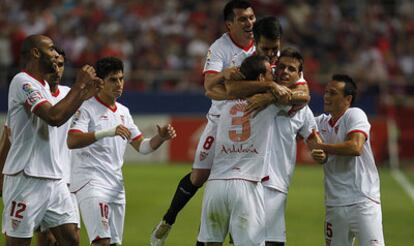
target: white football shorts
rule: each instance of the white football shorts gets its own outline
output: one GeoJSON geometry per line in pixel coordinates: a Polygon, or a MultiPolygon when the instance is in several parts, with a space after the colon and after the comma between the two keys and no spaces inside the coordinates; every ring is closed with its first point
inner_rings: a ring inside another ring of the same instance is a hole
{"type": "Polygon", "coordinates": [[[122,244],[125,213],[125,200],[121,202],[108,196],[104,188],[93,186],[88,184],[76,193],[83,222],[87,231],[90,243],[97,239],[110,238],[110,244],[122,244]]]}
{"type": "MultiPolygon", "coordinates": [[[[70,193],[71,200],[74,207],[74,209],[77,227],[79,229],[81,228],[80,215],[79,208],[76,196],[74,193],[70,193]]],[[[41,232],[43,232],[49,229],[45,226],[47,225],[41,224],[40,229],[41,232]]]]}
{"type": "Polygon", "coordinates": [[[201,228],[197,239],[202,242],[223,242],[228,232],[231,233],[235,245],[241,246],[264,245],[265,237],[265,222],[263,190],[263,186],[260,182],[256,183],[240,179],[238,180],[211,180],[207,182],[204,194],[203,200],[201,228]]]}
{"type": "Polygon", "coordinates": [[[286,234],[285,215],[285,211],[287,199],[287,194],[272,188],[264,186],[264,201],[266,224],[266,242],[286,242],[286,234]]]}
{"type": "Polygon", "coordinates": [[[207,114],[208,121],[200,137],[195,154],[193,165],[193,169],[211,169],[213,163],[215,144],[216,135],[217,131],[217,121],[219,120],[219,116],[207,114]]]}
{"type": "Polygon", "coordinates": [[[327,246],[352,246],[353,244],[354,238],[357,238],[360,246],[383,246],[385,245],[384,241],[382,223],[382,218],[381,205],[373,201],[367,199],[366,201],[348,206],[330,206],[326,207],[325,237],[327,246]]]}
{"type": "Polygon", "coordinates": [[[33,232],[41,225],[46,228],[51,228],[70,223],[78,223],[76,216],[75,209],[72,202],[70,193],[64,180],[58,180],[38,178],[27,176],[22,172],[17,175],[13,176],[4,175],[3,200],[5,206],[3,211],[2,232],[11,237],[24,238],[29,238],[33,236],[33,232]]]}

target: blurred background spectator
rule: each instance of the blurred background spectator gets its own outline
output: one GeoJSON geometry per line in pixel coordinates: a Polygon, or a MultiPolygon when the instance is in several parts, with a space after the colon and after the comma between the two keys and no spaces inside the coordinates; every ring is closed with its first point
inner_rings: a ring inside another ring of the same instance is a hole
{"type": "MultiPolygon", "coordinates": [[[[126,78],[126,89],[132,91],[203,92],[203,81],[202,70],[205,56],[209,45],[225,31],[222,16],[222,10],[226,1],[220,0],[199,1],[191,0],[45,0],[32,1],[14,0],[0,0],[0,89],[6,90],[10,79],[18,70],[20,44],[28,34],[43,33],[53,38],[56,44],[65,50],[69,61],[66,67],[64,81],[73,81],[75,69],[86,63],[93,63],[99,58],[110,55],[119,57],[125,62],[126,78]]],[[[265,15],[274,15],[279,17],[284,30],[283,46],[293,45],[300,49],[305,57],[305,77],[309,82],[313,92],[319,93],[333,72],[347,72],[360,82],[363,93],[376,94],[396,99],[404,104],[414,93],[414,3],[409,0],[349,0],[345,1],[323,0],[289,0],[252,0],[258,18],[265,15]]]]}

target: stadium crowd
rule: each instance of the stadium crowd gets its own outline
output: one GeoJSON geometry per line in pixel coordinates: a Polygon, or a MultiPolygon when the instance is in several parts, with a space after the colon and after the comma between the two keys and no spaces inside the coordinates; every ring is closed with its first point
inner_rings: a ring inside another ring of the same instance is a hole
{"type": "MultiPolygon", "coordinates": [[[[66,52],[69,60],[64,81],[71,81],[75,74],[73,69],[87,63],[93,64],[97,59],[110,55],[123,58],[127,80],[126,89],[140,91],[152,90],[175,91],[203,91],[203,77],[201,73],[205,55],[209,44],[225,31],[221,15],[221,11],[225,2],[220,0],[203,1],[183,0],[154,1],[134,0],[104,0],[100,1],[84,0],[40,0],[35,2],[19,0],[2,0],[0,6],[0,88],[7,88],[8,82],[18,69],[18,54],[22,40],[30,34],[43,33],[53,38],[66,52]]],[[[407,0],[384,1],[376,0],[357,1],[305,0],[286,1],[280,0],[257,0],[253,2],[258,17],[266,15],[275,15],[279,17],[284,30],[284,45],[295,44],[304,54],[306,71],[305,76],[313,91],[320,91],[334,71],[342,71],[365,83],[364,91],[376,93],[382,89],[398,95],[414,95],[414,15],[414,3],[407,0]]]]}

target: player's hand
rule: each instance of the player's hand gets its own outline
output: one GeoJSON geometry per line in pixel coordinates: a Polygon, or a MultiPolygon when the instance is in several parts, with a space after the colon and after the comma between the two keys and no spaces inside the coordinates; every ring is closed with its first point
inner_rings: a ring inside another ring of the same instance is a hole
{"type": "Polygon", "coordinates": [[[312,133],[308,139],[307,144],[310,149],[324,149],[322,145],[323,145],[323,142],[319,134],[316,129],[312,129],[312,133]]]}
{"type": "Polygon", "coordinates": [[[158,125],[156,125],[157,127],[158,134],[161,138],[164,141],[175,138],[176,137],[176,133],[175,129],[170,125],[172,124],[169,124],[162,127],[161,127],[158,125]]]}
{"type": "Polygon", "coordinates": [[[282,86],[275,83],[273,83],[270,91],[277,100],[278,103],[284,105],[288,105],[290,102],[292,97],[292,93],[290,89],[285,86],[282,86]]]}
{"type": "Polygon", "coordinates": [[[327,159],[327,155],[326,154],[323,150],[319,149],[314,149],[311,151],[311,155],[313,159],[317,162],[321,164],[324,164],[325,163],[327,159]]]}
{"type": "Polygon", "coordinates": [[[96,96],[103,87],[104,83],[103,80],[98,77],[97,77],[89,83],[87,85],[81,92],[82,98],[84,100],[86,100],[94,96],[96,96]]]}
{"type": "Polygon", "coordinates": [[[86,100],[95,95],[99,92],[103,85],[103,81],[99,78],[96,75],[95,69],[92,66],[88,65],[84,65],[78,72],[76,81],[74,85],[74,88],[78,88],[80,90],[80,94],[83,100],[86,100]]]}
{"type": "Polygon", "coordinates": [[[245,115],[252,114],[254,118],[258,113],[264,109],[269,105],[273,103],[273,96],[269,94],[263,93],[265,94],[258,94],[254,95],[247,99],[247,105],[245,109],[245,115]]]}
{"type": "Polygon", "coordinates": [[[131,133],[128,128],[127,128],[123,125],[121,124],[117,126],[115,131],[115,135],[121,136],[123,139],[128,140],[131,138],[131,133]]]}
{"type": "Polygon", "coordinates": [[[223,70],[224,80],[229,81],[237,81],[242,80],[244,79],[244,75],[240,72],[238,67],[231,67],[223,70]]]}

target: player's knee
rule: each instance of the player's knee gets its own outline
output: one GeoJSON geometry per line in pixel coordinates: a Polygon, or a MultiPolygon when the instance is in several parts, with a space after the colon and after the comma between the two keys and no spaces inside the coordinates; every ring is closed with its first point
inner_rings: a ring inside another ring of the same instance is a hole
{"type": "Polygon", "coordinates": [[[190,176],[191,183],[195,186],[201,187],[207,180],[210,174],[210,170],[208,169],[193,169],[190,176]]]}
{"type": "Polygon", "coordinates": [[[80,241],[78,236],[75,234],[68,236],[65,241],[67,242],[67,245],[74,246],[78,246],[80,245],[80,241]]]}

